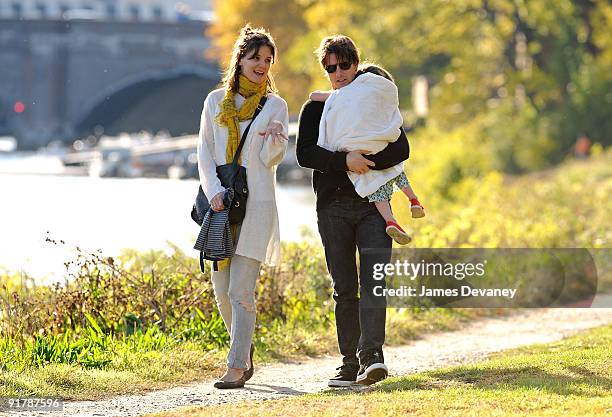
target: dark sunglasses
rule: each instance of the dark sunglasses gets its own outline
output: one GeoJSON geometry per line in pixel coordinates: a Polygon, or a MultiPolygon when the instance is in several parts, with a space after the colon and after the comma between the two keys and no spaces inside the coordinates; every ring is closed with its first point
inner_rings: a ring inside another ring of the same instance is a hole
{"type": "Polygon", "coordinates": [[[325,66],[325,68],[326,72],[331,74],[332,73],[336,72],[338,66],[343,70],[348,70],[352,65],[352,63],[348,62],[342,62],[342,63],[330,65],[325,66]]]}

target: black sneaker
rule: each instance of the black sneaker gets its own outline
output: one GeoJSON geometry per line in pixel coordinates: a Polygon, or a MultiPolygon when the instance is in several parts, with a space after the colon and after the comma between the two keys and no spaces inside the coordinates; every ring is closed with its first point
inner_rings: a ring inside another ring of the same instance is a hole
{"type": "Polygon", "coordinates": [[[388,376],[388,367],[384,364],[382,356],[379,352],[373,352],[365,357],[361,364],[356,380],[356,383],[363,385],[370,385],[382,380],[388,376]]]}
{"type": "Polygon", "coordinates": [[[355,383],[357,375],[359,369],[357,365],[345,364],[337,368],[338,372],[336,376],[329,379],[328,384],[329,387],[345,387],[353,385],[355,383]]]}

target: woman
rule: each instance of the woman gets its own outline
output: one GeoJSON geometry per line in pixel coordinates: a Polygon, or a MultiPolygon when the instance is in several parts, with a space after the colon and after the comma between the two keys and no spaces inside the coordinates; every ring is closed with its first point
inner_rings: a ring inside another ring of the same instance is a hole
{"type": "Polygon", "coordinates": [[[277,95],[270,68],[276,57],[276,46],[270,34],[263,29],[254,29],[247,25],[241,31],[235,43],[230,64],[225,74],[222,88],[212,91],[205,100],[201,120],[198,148],[198,159],[201,186],[214,211],[223,211],[223,195],[225,190],[216,174],[216,166],[231,162],[243,133],[250,122],[262,96],[267,95],[266,103],[251,125],[239,161],[241,165],[246,167],[249,192],[244,220],[234,232],[235,254],[228,262],[221,262],[212,274],[213,287],[218,307],[231,339],[231,344],[227,359],[227,371],[214,385],[218,388],[241,388],[252,375],[252,337],[256,320],[255,287],[261,264],[274,264],[280,259],[280,243],[278,219],[275,197],[275,166],[282,161],[287,147],[288,113],[286,102],[277,95]]]}

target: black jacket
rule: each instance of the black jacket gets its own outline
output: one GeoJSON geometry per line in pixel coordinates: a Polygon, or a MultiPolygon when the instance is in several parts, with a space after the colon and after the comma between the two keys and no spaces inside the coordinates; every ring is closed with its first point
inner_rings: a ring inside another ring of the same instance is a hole
{"type": "MultiPolygon", "coordinates": [[[[313,169],[312,183],[317,199],[317,210],[326,206],[334,196],[339,195],[352,197],[356,199],[362,199],[355,191],[354,187],[347,174],[346,158],[347,152],[338,151],[334,152],[325,149],[317,145],[320,121],[324,106],[324,102],[317,102],[308,100],[302,107],[299,118],[299,126],[296,149],[297,159],[300,166],[313,169]]],[[[405,133],[402,128],[400,136],[396,142],[391,143],[384,149],[376,154],[364,156],[376,164],[371,169],[380,170],[389,168],[409,158],[409,144],[405,133]]]]}

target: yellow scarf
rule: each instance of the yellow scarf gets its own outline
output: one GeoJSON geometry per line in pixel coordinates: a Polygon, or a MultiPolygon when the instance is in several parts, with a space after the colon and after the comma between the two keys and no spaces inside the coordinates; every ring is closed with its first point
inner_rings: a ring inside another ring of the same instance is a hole
{"type": "Polygon", "coordinates": [[[262,96],[266,93],[267,84],[264,80],[261,84],[257,84],[251,81],[244,75],[239,75],[239,94],[246,98],[239,110],[236,107],[234,98],[236,94],[231,91],[226,90],[224,98],[220,106],[220,111],[216,116],[215,120],[219,125],[228,127],[228,139],[226,149],[226,163],[230,163],[233,159],[240,142],[240,121],[251,120],[262,96]]]}
{"type": "MultiPolygon", "coordinates": [[[[239,88],[238,93],[247,99],[243,103],[239,110],[236,109],[235,100],[235,93],[226,90],[224,98],[221,104],[219,113],[215,116],[215,120],[219,125],[228,127],[228,139],[226,149],[226,164],[232,161],[240,143],[240,121],[251,120],[261,98],[266,93],[267,85],[266,80],[260,84],[256,84],[243,75],[239,75],[239,88]]],[[[218,271],[224,270],[230,263],[230,259],[217,261],[218,271]]],[[[232,224],[231,231],[233,236],[236,236],[237,226],[232,224]]],[[[242,160],[240,155],[238,163],[242,160]]]]}

